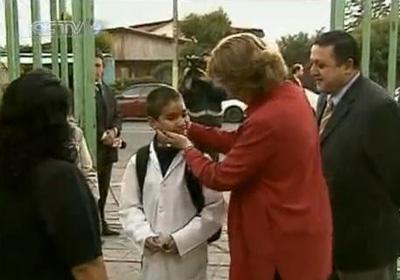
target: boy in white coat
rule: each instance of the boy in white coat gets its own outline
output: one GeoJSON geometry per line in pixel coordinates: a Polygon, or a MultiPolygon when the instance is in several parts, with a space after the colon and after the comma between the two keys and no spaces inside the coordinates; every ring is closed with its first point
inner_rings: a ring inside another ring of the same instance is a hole
{"type": "MultiPolygon", "coordinates": [[[[225,206],[222,194],[203,187],[204,206],[199,214],[194,204],[186,183],[186,172],[188,172],[182,152],[169,147],[167,143],[161,143],[156,136],[149,146],[149,158],[147,164],[147,170],[142,187],[139,187],[135,154],[129,161],[123,177],[121,193],[120,220],[125,231],[137,247],[142,255],[143,259],[142,280],[207,280],[207,240],[221,228],[224,217],[225,206]]],[[[186,123],[186,110],[180,94],[170,87],[163,86],[150,93],[147,99],[147,107],[149,122],[153,129],[178,133],[185,133],[186,123]]]]}

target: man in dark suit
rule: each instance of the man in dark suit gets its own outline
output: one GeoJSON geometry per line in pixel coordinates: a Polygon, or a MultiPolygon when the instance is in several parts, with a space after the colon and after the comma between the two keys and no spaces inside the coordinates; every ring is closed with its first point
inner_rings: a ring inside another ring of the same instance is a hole
{"type": "Polygon", "coordinates": [[[334,229],[334,266],[336,277],[341,280],[369,280],[374,279],[385,280],[394,279],[395,262],[400,248],[400,218],[399,214],[400,198],[400,114],[398,106],[383,88],[360,74],[359,66],[360,60],[359,49],[356,42],[352,36],[342,31],[332,31],[323,34],[316,40],[311,49],[311,72],[321,93],[317,107],[317,112],[320,134],[321,148],[324,172],[329,188],[333,213],[334,229]]]}
{"type": "Polygon", "coordinates": [[[102,235],[118,235],[118,232],[110,229],[105,219],[105,206],[110,184],[112,168],[113,163],[118,161],[118,150],[117,152],[118,141],[121,129],[121,122],[117,110],[116,101],[111,90],[102,80],[104,69],[104,62],[101,54],[96,54],[95,64],[96,74],[96,109],[97,131],[97,167],[99,186],[99,191],[100,197],[98,205],[102,222],[102,235]]]}
{"type": "Polygon", "coordinates": [[[303,87],[302,81],[301,80],[304,75],[304,68],[302,64],[298,63],[296,63],[290,67],[290,75],[289,79],[299,86],[299,87],[303,87]]]}

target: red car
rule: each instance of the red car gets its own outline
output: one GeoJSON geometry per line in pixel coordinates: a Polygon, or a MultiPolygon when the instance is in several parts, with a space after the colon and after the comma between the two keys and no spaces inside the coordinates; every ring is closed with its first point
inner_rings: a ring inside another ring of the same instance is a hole
{"type": "Polygon", "coordinates": [[[127,120],[143,119],[147,116],[146,109],[146,99],[149,93],[155,89],[159,87],[165,85],[161,83],[144,83],[140,84],[133,85],[124,90],[121,94],[116,96],[117,101],[117,105],[122,115],[122,119],[127,120]]]}

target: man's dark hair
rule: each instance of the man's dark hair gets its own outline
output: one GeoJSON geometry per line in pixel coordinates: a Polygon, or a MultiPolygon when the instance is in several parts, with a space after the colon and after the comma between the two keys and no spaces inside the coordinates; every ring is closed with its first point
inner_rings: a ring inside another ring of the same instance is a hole
{"type": "Polygon", "coordinates": [[[345,63],[348,59],[352,59],[354,63],[354,67],[358,68],[360,64],[360,52],[359,47],[356,41],[353,36],[352,36],[346,32],[338,30],[327,32],[322,34],[315,40],[314,45],[323,46],[321,47],[333,46],[333,50],[337,63],[341,64],[345,63]]]}
{"type": "Polygon", "coordinates": [[[171,101],[175,101],[181,98],[181,96],[179,92],[177,92],[174,88],[167,86],[161,86],[156,89],[150,92],[150,93],[147,97],[147,115],[157,120],[160,116],[164,107],[171,101]]]}
{"type": "Polygon", "coordinates": [[[95,54],[95,58],[100,58],[104,64],[104,57],[101,51],[100,50],[96,50],[95,54]]]}

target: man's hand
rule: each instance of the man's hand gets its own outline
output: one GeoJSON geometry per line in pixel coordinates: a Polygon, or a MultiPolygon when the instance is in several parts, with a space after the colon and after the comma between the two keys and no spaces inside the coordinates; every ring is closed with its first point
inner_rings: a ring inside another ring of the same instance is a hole
{"type": "Polygon", "coordinates": [[[158,236],[151,236],[153,237],[148,237],[145,241],[145,247],[151,251],[151,252],[155,253],[162,250],[162,245],[160,241],[158,236]]]}
{"type": "Polygon", "coordinates": [[[102,138],[103,144],[107,146],[113,146],[114,140],[117,136],[116,130],[114,129],[109,129],[105,131],[102,138]]]}

